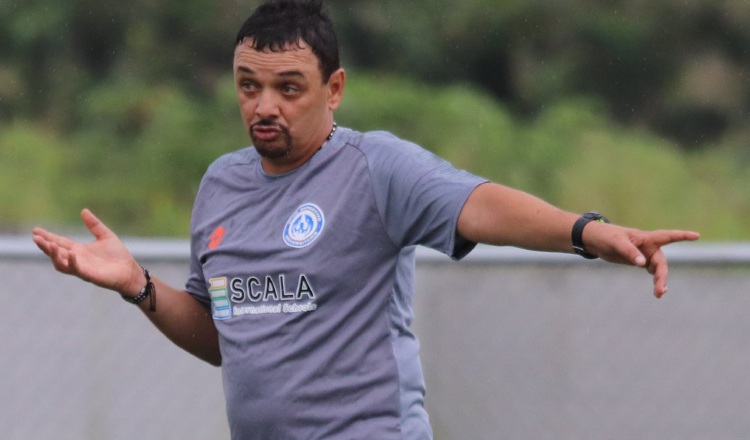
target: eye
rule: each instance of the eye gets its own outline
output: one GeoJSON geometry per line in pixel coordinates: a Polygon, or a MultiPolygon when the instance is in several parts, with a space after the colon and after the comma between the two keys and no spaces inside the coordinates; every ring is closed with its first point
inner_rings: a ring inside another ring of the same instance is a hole
{"type": "Polygon", "coordinates": [[[243,80],[238,83],[240,90],[241,90],[246,93],[253,93],[257,91],[257,87],[255,83],[251,81],[247,80],[243,80]]]}
{"type": "Polygon", "coordinates": [[[282,93],[286,95],[294,95],[299,93],[300,91],[300,86],[299,88],[296,84],[292,84],[290,83],[288,84],[284,84],[281,88],[282,93]]]}

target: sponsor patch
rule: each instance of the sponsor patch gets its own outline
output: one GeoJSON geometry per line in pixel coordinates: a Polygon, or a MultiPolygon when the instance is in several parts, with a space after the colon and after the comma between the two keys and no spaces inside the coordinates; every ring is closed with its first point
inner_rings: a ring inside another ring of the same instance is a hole
{"type": "Polygon", "coordinates": [[[209,292],[211,297],[212,311],[213,320],[224,320],[232,317],[232,312],[227,290],[227,277],[222,277],[220,278],[213,278],[209,280],[209,292]]]}

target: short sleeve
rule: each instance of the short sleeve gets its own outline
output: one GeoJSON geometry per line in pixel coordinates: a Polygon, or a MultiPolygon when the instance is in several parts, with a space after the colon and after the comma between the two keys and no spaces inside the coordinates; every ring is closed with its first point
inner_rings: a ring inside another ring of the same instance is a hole
{"type": "Polygon", "coordinates": [[[476,244],[457,235],[458,216],[472,191],[487,180],[456,168],[445,160],[415,144],[401,140],[388,133],[376,132],[363,135],[361,147],[367,158],[372,180],[377,206],[388,234],[397,246],[423,245],[439,251],[455,259],[460,259],[469,253],[476,244]]]}
{"type": "Polygon", "coordinates": [[[195,201],[191,218],[190,233],[191,238],[189,275],[186,284],[186,291],[207,307],[210,307],[210,296],[204,274],[201,260],[205,249],[208,243],[206,236],[205,229],[201,224],[205,222],[202,217],[206,183],[209,179],[211,170],[210,168],[201,182],[195,201]]]}

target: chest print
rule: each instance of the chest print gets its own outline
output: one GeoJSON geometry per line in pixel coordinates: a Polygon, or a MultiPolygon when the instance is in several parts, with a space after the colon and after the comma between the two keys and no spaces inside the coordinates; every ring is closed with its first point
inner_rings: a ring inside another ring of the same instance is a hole
{"type": "Polygon", "coordinates": [[[283,239],[285,244],[293,248],[302,248],[307,246],[314,242],[321,233],[325,224],[325,220],[323,212],[318,206],[312,203],[305,203],[296,209],[286,223],[283,232],[283,239]]]}

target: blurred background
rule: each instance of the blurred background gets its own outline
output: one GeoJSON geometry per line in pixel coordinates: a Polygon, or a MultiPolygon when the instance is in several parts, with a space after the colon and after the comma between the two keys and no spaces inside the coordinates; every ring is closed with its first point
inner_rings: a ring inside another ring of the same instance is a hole
{"type": "MultiPolygon", "coordinates": [[[[750,245],[750,202],[750,2],[743,0],[382,0],[328,0],[338,32],[348,79],[345,101],[335,117],[340,124],[361,130],[384,129],[416,142],[472,172],[530,192],[570,211],[600,210],[617,223],[643,228],[685,228],[702,232],[701,243],[669,246],[671,292],[658,303],[651,296],[651,279],[641,271],[560,255],[481,247],[461,263],[419,252],[414,310],[428,389],[427,404],[437,439],[750,439],[748,321],[750,273],[750,245]]],[[[35,225],[84,237],[78,212],[88,206],[124,238],[136,257],[165,280],[179,287],[187,277],[188,227],[193,198],[206,167],[219,155],[248,145],[233,91],[231,68],[235,32],[259,1],[215,0],[24,0],[0,0],[0,281],[0,293],[7,304],[0,313],[0,436],[4,439],[228,439],[220,372],[177,349],[116,295],[55,272],[29,239],[35,225]]]]}
{"type": "MultiPolygon", "coordinates": [[[[563,208],[576,211],[600,210],[619,223],[642,228],[669,227],[699,230],[706,241],[750,239],[750,148],[750,3],[743,0],[569,0],[355,1],[331,0],[327,4],[340,36],[343,62],[349,73],[348,89],[337,122],[360,130],[387,129],[442,155],[461,168],[535,194],[563,208]]],[[[108,0],[0,0],[0,232],[26,233],[31,225],[77,229],[79,209],[88,206],[122,235],[186,237],[193,196],[205,168],[219,155],[250,143],[240,121],[232,85],[231,66],[235,32],[259,1],[215,0],[135,0],[127,2],[108,0]]]]}

